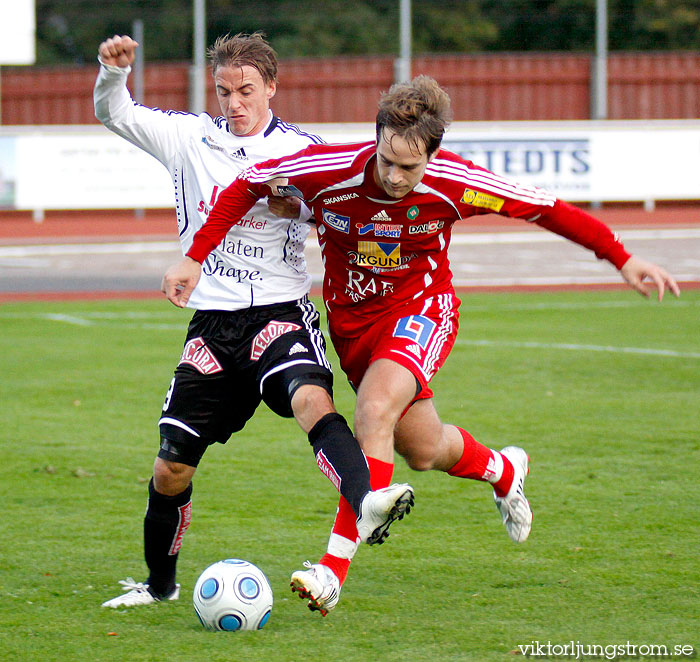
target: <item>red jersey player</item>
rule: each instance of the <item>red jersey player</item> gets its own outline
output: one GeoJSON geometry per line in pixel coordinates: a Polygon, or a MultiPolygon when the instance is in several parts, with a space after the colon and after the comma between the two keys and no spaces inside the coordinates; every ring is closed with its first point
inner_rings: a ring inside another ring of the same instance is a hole
{"type": "MultiPolygon", "coordinates": [[[[416,470],[438,469],[453,476],[488,481],[494,487],[494,498],[510,537],[518,543],[528,539],[533,515],[522,488],[530,460],[523,449],[511,445],[500,452],[486,448],[460,427],[440,422],[428,383],[444,362],[457,337],[459,300],[455,297],[447,254],[453,223],[471,216],[493,212],[534,222],[582,245],[616,266],[631,286],[648,296],[647,277],[655,283],[661,300],[666,286],[678,296],[677,282],[663,269],[629,254],[613,233],[597,219],[542,190],[513,183],[439,147],[449,119],[449,98],[434,80],[420,75],[410,83],[395,85],[380,99],[375,142],[344,145],[314,145],[290,157],[270,160],[248,169],[221,195],[184,260],[166,272],[162,290],[175,305],[184,306],[211,251],[219,244],[229,228],[241,219],[256,200],[270,193],[301,195],[316,219],[325,272],[323,291],[331,336],[344,371],[357,391],[355,431],[369,462],[373,490],[390,483],[394,449],[416,470]]],[[[325,613],[334,608],[357,545],[354,515],[342,498],[326,553],[318,563],[292,575],[292,588],[309,601],[309,607],[325,613]]]]}

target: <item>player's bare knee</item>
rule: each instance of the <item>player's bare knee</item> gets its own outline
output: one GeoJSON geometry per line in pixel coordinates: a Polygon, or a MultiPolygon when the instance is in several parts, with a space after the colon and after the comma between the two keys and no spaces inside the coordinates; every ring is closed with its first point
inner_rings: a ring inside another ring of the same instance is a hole
{"type": "Polygon", "coordinates": [[[282,417],[295,417],[304,428],[300,415],[305,419],[313,418],[312,407],[319,407],[314,423],[322,416],[332,410],[332,388],[333,380],[332,373],[324,367],[316,364],[300,364],[264,377],[262,381],[262,398],[271,410],[282,417]]]}
{"type": "Polygon", "coordinates": [[[187,465],[162,459],[163,458],[157,457],[154,463],[154,470],[153,474],[154,482],[154,486],[157,492],[169,496],[174,496],[183,492],[189,485],[195,472],[195,468],[187,465]]]}
{"type": "Polygon", "coordinates": [[[294,416],[298,419],[312,416],[318,420],[328,413],[334,413],[335,409],[332,398],[327,388],[316,384],[311,384],[307,383],[298,387],[291,398],[291,406],[294,416]]]}
{"type": "Polygon", "coordinates": [[[362,438],[376,434],[391,434],[396,423],[397,414],[392,406],[385,400],[379,397],[365,397],[367,398],[358,399],[355,414],[355,426],[358,438],[362,438]]]}

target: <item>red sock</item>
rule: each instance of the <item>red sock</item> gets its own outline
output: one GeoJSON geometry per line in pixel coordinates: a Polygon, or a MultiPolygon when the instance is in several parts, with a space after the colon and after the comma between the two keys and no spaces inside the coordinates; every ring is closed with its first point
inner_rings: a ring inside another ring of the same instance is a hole
{"type": "Polygon", "coordinates": [[[491,482],[496,493],[500,497],[505,496],[512,484],[514,473],[513,467],[508,458],[498,452],[503,464],[503,470],[501,476],[496,480],[494,470],[497,461],[494,455],[498,451],[494,451],[476,441],[467,431],[457,428],[460,432],[464,441],[464,450],[461,458],[447,473],[453,476],[491,482]]]}
{"type": "Polygon", "coordinates": [[[502,454],[501,455],[503,462],[503,472],[501,477],[497,482],[493,483],[494,490],[498,497],[504,497],[509,491],[514,479],[514,469],[512,464],[508,458],[502,454]]]}
{"type": "Polygon", "coordinates": [[[494,466],[493,453],[489,448],[479,443],[467,432],[461,428],[457,428],[460,432],[464,441],[464,450],[462,456],[458,461],[447,473],[453,476],[484,481],[488,480],[494,466]]]}
{"type": "Polygon", "coordinates": [[[325,553],[318,562],[330,568],[339,580],[341,587],[346,579],[351,561],[351,559],[341,558],[328,553],[325,553]]]}
{"type": "Polygon", "coordinates": [[[393,475],[394,464],[385,462],[369,456],[367,456],[367,460],[370,472],[370,479],[372,490],[377,490],[389,486],[393,475]]]}
{"type": "MultiPolygon", "coordinates": [[[[349,503],[345,498],[341,496],[332,530],[332,533],[352,541],[357,540],[356,516],[349,503]]],[[[389,485],[393,474],[394,467],[393,463],[389,463],[367,456],[367,460],[370,471],[370,478],[372,489],[377,490],[389,485]]],[[[320,560],[319,563],[327,566],[335,573],[342,586],[347,576],[351,559],[339,557],[327,552],[320,560]]]]}

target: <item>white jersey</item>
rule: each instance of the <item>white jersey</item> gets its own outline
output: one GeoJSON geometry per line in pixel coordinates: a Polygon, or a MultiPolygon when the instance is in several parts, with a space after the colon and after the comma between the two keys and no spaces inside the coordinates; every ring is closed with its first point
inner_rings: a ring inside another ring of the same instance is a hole
{"type": "MultiPolygon", "coordinates": [[[[109,129],[155,157],[168,169],[175,188],[175,203],[180,240],[183,254],[190,248],[194,234],[206,221],[219,193],[227,187],[244,168],[261,161],[294,153],[313,143],[323,142],[319,137],[303,132],[296,126],[282,122],[270,112],[270,120],[262,131],[256,135],[240,137],[231,133],[225,118],[148,108],[133,101],[125,85],[130,69],[101,64],[94,91],[95,116],[109,129]]],[[[311,283],[303,251],[309,231],[309,212],[303,205],[301,217],[296,220],[280,218],[269,212],[266,198],[257,202],[240,224],[233,227],[203,265],[202,276],[188,303],[189,307],[204,310],[233,310],[299,299],[308,293],[311,283]]]]}

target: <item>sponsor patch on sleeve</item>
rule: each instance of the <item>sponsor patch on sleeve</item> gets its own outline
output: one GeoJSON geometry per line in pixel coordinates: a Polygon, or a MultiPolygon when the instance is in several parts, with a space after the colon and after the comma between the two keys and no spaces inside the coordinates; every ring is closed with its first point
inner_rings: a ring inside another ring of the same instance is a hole
{"type": "Polygon", "coordinates": [[[496,212],[500,211],[504,203],[504,199],[493,195],[467,188],[464,192],[461,201],[462,203],[477,207],[489,209],[496,212]]]}

